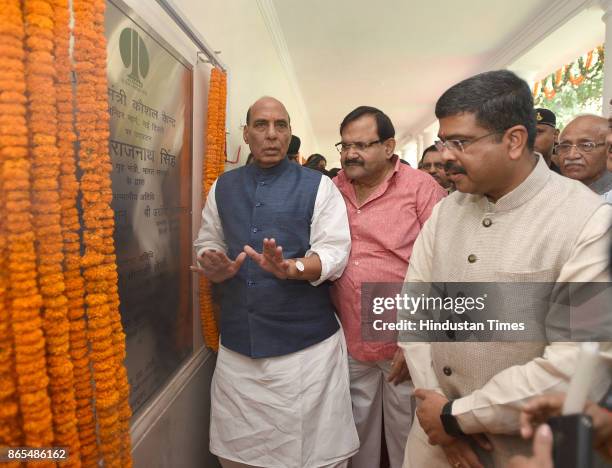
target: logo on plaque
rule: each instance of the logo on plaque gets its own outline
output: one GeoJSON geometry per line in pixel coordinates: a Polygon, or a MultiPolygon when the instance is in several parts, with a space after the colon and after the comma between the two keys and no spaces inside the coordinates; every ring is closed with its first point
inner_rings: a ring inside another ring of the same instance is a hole
{"type": "Polygon", "coordinates": [[[149,70],[149,55],[144,42],[137,32],[131,28],[124,28],[120,35],[119,44],[120,54],[125,68],[131,69],[128,77],[131,84],[139,88],[143,86],[141,79],[146,78],[149,70]]]}

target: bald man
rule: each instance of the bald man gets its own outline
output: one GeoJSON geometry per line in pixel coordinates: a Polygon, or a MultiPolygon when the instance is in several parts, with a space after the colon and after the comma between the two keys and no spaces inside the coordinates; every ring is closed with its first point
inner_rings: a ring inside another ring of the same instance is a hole
{"type": "Polygon", "coordinates": [[[612,174],[606,168],[607,153],[606,136],[608,132],[608,122],[605,118],[594,115],[583,115],[577,117],[570,122],[561,133],[557,150],[561,172],[565,176],[579,181],[583,183],[596,193],[602,195],[612,189],[612,174]]]}
{"type": "Polygon", "coordinates": [[[202,215],[203,221],[195,244],[199,265],[193,268],[218,285],[221,292],[220,346],[211,388],[210,451],[218,456],[223,468],[246,467],[290,468],[346,467],[348,458],[358,450],[359,442],[353,419],[349,389],[346,345],[329,294],[330,281],[338,278],[345,268],[351,244],[346,208],[341,194],[329,178],[288,161],[286,156],[291,136],[290,118],[283,104],[274,98],[263,97],[248,109],[243,137],[253,155],[253,163],[223,174],[212,186],[202,215]]]}

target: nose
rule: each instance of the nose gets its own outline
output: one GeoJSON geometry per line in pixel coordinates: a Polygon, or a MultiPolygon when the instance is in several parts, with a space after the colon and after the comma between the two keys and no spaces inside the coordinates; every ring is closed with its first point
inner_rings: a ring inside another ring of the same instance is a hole
{"type": "Polygon", "coordinates": [[[266,132],[266,138],[269,139],[276,139],[278,135],[277,132],[277,130],[273,122],[271,122],[268,126],[266,132]]]}
{"type": "Polygon", "coordinates": [[[442,157],[444,163],[456,161],[456,157],[452,150],[451,152],[445,145],[440,153],[442,157]]]}
{"type": "Polygon", "coordinates": [[[571,146],[565,156],[565,159],[578,159],[582,157],[582,156],[578,151],[577,147],[575,146],[571,146]]]}
{"type": "Polygon", "coordinates": [[[353,156],[359,154],[354,146],[355,145],[350,145],[344,154],[346,159],[350,157],[352,159],[353,156]]]}

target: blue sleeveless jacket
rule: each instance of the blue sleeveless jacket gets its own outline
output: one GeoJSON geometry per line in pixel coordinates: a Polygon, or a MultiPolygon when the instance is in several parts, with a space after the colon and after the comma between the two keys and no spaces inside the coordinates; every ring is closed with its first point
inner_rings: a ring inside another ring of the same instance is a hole
{"type": "MultiPolygon", "coordinates": [[[[247,356],[258,358],[289,354],[320,342],[335,333],[339,328],[329,294],[329,282],[315,287],[305,280],[281,280],[264,271],[248,257],[238,273],[232,278],[220,284],[221,300],[221,341],[223,346],[247,356]]],[[[215,196],[228,250],[228,257],[234,260],[247,244],[261,253],[264,238],[274,238],[282,248],[285,259],[302,257],[310,247],[310,226],[317,193],[322,174],[302,167],[285,159],[278,165],[267,170],[253,164],[224,173],[216,183],[215,196]]]]}

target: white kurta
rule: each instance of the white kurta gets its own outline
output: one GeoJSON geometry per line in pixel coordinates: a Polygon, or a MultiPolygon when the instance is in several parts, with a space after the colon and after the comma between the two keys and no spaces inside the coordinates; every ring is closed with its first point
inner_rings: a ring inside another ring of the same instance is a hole
{"type": "MultiPolygon", "coordinates": [[[[436,206],[415,243],[406,282],[461,281],[535,282],[544,281],[563,283],[578,282],[605,282],[611,280],[608,272],[612,209],[581,184],[553,173],[540,157],[537,165],[525,181],[495,204],[489,203],[484,196],[455,193],[436,206]],[[476,252],[477,262],[469,262],[468,255],[476,252]],[[561,255],[561,244],[567,248],[568,253],[561,255]]],[[[523,445],[530,450],[530,445],[518,437],[520,408],[531,398],[540,394],[566,391],[569,378],[574,371],[579,348],[576,343],[555,342],[547,343],[443,343],[401,342],[415,387],[430,389],[445,395],[443,387],[453,385],[457,388],[452,411],[466,434],[485,433],[493,444],[492,465],[482,462],[487,466],[504,466],[514,449],[523,445]],[[507,360],[515,361],[489,378],[482,378],[507,360]],[[541,345],[543,350],[538,356],[533,345],[541,345]],[[448,368],[452,373],[439,372],[448,368]]],[[[404,468],[447,467],[448,463],[440,447],[429,445],[427,436],[418,423],[412,426],[407,445],[404,468]]],[[[596,393],[608,389],[609,381],[607,374],[601,374],[591,383],[596,393]]]]}
{"type": "MultiPolygon", "coordinates": [[[[346,346],[342,328],[328,339],[302,350],[287,355],[268,358],[254,359],[220,346],[211,391],[210,451],[222,458],[250,465],[271,468],[313,468],[326,466],[346,459],[356,453],[360,446],[352,414],[346,346]]],[[[350,250],[350,235],[345,205],[340,193],[330,179],[324,176],[319,185],[311,222],[310,248],[306,256],[316,253],[321,260],[322,271],[320,279],[310,283],[316,286],[326,280],[336,280],[343,272],[350,250]]],[[[215,196],[216,182],[210,190],[202,215],[203,221],[195,244],[197,255],[208,248],[227,253],[215,196]]]]}
{"type": "Polygon", "coordinates": [[[231,460],[269,468],[313,468],[333,464],[349,457],[358,451],[359,442],[353,419],[350,396],[346,346],[342,329],[326,340],[303,350],[283,356],[261,359],[253,359],[220,346],[211,392],[212,403],[210,433],[210,451],[218,456],[231,460]]]}

